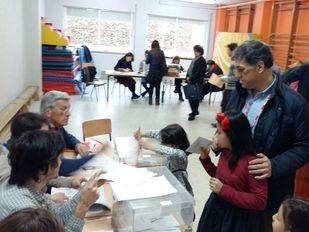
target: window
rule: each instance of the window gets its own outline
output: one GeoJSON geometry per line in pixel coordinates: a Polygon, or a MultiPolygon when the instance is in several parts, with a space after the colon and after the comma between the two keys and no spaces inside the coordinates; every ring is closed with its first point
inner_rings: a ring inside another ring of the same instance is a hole
{"type": "Polygon", "coordinates": [[[164,51],[166,56],[173,56],[177,55],[182,57],[186,57],[190,58],[193,57],[193,51],[192,49],[194,45],[198,44],[203,46],[205,43],[205,31],[206,23],[202,21],[173,18],[162,17],[156,16],[149,16],[148,27],[148,32],[147,36],[146,49],[149,49],[153,40],[159,40],[161,48],[164,51]]]}
{"type": "Polygon", "coordinates": [[[71,38],[70,43],[74,46],[87,45],[92,50],[99,51],[118,52],[125,53],[132,50],[132,19],[131,13],[126,13],[107,11],[92,9],[71,8],[67,8],[67,29],[67,33],[71,38]]]}

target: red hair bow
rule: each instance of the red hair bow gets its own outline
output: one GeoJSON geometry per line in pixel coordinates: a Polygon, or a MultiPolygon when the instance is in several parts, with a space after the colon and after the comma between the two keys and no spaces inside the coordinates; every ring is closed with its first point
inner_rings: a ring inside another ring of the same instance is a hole
{"type": "Polygon", "coordinates": [[[221,127],[223,131],[226,131],[230,129],[230,125],[229,127],[230,122],[228,118],[224,113],[217,113],[217,116],[216,117],[218,121],[219,122],[221,127]]]}

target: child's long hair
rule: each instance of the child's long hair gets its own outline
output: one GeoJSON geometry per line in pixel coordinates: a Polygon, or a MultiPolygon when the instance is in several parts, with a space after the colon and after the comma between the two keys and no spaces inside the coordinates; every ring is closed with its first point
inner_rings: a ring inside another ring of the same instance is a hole
{"type": "Polygon", "coordinates": [[[246,155],[252,155],[256,154],[256,151],[253,139],[252,138],[251,128],[248,120],[246,116],[241,112],[232,111],[228,111],[223,114],[222,113],[217,115],[217,120],[221,126],[222,130],[226,133],[227,137],[229,138],[232,149],[232,155],[230,159],[228,164],[230,169],[236,168],[238,160],[242,157],[246,155]]]}
{"type": "Polygon", "coordinates": [[[293,198],[285,200],[282,204],[283,216],[285,227],[288,231],[295,232],[303,232],[308,231],[309,221],[309,201],[304,199],[294,198],[293,198]]]}
{"type": "Polygon", "coordinates": [[[190,144],[185,131],[179,124],[171,124],[162,129],[160,132],[161,139],[161,143],[165,145],[171,145],[176,148],[181,150],[186,151],[187,148],[189,148],[190,144]]]}

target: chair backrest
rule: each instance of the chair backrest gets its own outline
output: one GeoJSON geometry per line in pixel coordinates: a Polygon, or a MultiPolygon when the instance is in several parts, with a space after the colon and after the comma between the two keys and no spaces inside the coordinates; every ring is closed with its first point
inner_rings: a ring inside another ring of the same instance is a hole
{"type": "Polygon", "coordinates": [[[98,119],[96,120],[92,120],[83,122],[82,124],[83,136],[84,141],[86,139],[84,138],[95,136],[109,134],[110,141],[111,139],[112,127],[111,124],[111,119],[98,119]]]}

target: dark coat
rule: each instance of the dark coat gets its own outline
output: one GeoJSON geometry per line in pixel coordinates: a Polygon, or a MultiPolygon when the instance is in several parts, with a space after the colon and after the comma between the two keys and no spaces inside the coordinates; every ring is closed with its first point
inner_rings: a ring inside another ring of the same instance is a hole
{"type": "Polygon", "coordinates": [[[146,64],[149,64],[149,70],[148,74],[146,78],[147,82],[151,84],[154,83],[161,82],[163,75],[167,72],[167,68],[165,56],[163,51],[161,50],[151,50],[148,55],[146,60],[146,64]]]}
{"type": "Polygon", "coordinates": [[[290,84],[291,83],[297,81],[299,81],[297,92],[299,92],[306,100],[308,105],[309,103],[309,63],[307,63],[300,66],[292,68],[293,69],[288,70],[284,73],[283,73],[281,77],[284,83],[290,84]]]}
{"type": "MultiPolygon", "coordinates": [[[[256,125],[253,137],[258,152],[263,153],[270,159],[272,168],[272,175],[269,181],[268,204],[266,209],[278,209],[281,203],[287,195],[293,196],[295,174],[296,170],[309,161],[309,110],[307,105],[303,98],[284,84],[278,77],[272,89],[272,97],[266,105],[256,125]]],[[[240,83],[236,83],[236,89],[232,92],[227,106],[227,110],[233,110],[242,111],[247,95],[247,91],[240,86],[240,83]]]]}
{"type": "Polygon", "coordinates": [[[127,62],[124,56],[122,59],[121,57],[120,61],[119,59],[115,67],[114,66],[114,70],[117,70],[118,68],[127,69],[131,69],[129,70],[133,71],[132,66],[132,62],[127,62]]]}
{"type": "MultiPolygon", "coordinates": [[[[198,84],[202,85],[203,84],[203,80],[206,72],[206,60],[201,55],[195,62],[192,71],[192,75],[189,80],[188,84],[198,84]]],[[[188,74],[187,75],[188,77],[188,74]]]]}

